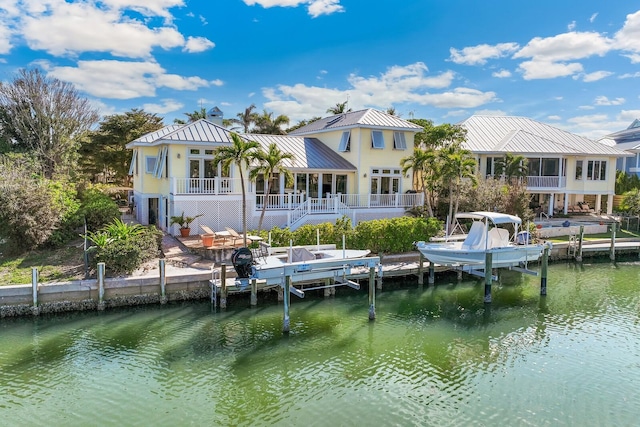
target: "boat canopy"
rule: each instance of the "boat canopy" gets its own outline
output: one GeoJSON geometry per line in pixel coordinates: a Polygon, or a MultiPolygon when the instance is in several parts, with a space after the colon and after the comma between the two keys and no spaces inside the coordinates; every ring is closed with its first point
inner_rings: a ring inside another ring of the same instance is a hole
{"type": "Polygon", "coordinates": [[[508,223],[513,224],[518,224],[518,225],[522,223],[521,219],[517,216],[502,213],[494,212],[477,211],[475,212],[461,212],[456,214],[456,219],[466,219],[481,220],[485,218],[491,220],[495,224],[504,224],[508,223]]]}

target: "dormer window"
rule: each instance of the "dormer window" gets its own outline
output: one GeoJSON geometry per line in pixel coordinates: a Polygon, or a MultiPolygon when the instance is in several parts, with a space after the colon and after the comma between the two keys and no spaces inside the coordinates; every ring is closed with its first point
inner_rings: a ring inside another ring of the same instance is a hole
{"type": "Polygon", "coordinates": [[[350,131],[343,131],[338,151],[345,152],[349,152],[350,150],[350,131]]]}
{"type": "Polygon", "coordinates": [[[407,146],[406,145],[406,141],[404,132],[400,132],[396,131],[394,133],[394,149],[399,150],[406,150],[407,146]]]}
{"type": "Polygon", "coordinates": [[[376,130],[372,131],[372,148],[377,149],[384,149],[384,140],[382,131],[374,131],[376,130]]]}

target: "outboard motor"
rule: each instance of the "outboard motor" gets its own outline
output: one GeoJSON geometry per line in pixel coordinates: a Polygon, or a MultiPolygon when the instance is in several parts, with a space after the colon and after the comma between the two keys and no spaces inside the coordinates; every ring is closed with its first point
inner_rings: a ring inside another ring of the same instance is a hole
{"type": "Polygon", "coordinates": [[[237,274],[239,279],[248,279],[252,273],[253,257],[251,251],[246,247],[242,247],[233,250],[231,257],[231,261],[237,274]]]}

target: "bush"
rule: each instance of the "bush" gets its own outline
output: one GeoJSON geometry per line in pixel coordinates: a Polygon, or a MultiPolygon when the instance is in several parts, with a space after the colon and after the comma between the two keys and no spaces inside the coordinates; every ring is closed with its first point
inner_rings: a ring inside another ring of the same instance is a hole
{"type": "Polygon", "coordinates": [[[120,218],[120,212],[116,203],[107,195],[96,189],[87,189],[82,196],[82,211],[87,223],[87,229],[93,231],[98,230],[116,219],[120,218]]]}
{"type": "Polygon", "coordinates": [[[138,225],[128,225],[117,219],[98,232],[88,234],[88,238],[96,245],[91,248],[92,255],[90,261],[91,267],[95,270],[98,262],[104,262],[107,272],[111,275],[129,274],[146,262],[159,256],[161,245],[162,234],[154,226],[146,227],[138,225]]]}
{"type": "Polygon", "coordinates": [[[79,201],[76,197],[77,193],[72,183],[64,181],[52,181],[49,186],[51,193],[52,203],[57,211],[60,213],[59,225],[52,233],[46,243],[51,246],[59,246],[78,236],[77,229],[83,224],[81,205],[79,201]]]}

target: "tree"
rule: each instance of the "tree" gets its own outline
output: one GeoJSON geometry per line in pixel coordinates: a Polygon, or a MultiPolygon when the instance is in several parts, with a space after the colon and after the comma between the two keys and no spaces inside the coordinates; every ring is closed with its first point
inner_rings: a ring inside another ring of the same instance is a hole
{"type": "Polygon", "coordinates": [[[249,133],[249,130],[252,124],[256,123],[258,115],[253,111],[256,107],[255,104],[251,104],[249,107],[245,108],[244,112],[236,114],[236,118],[229,119],[230,123],[239,125],[243,130],[244,134],[249,133]]]}
{"type": "Polygon", "coordinates": [[[269,112],[265,109],[262,114],[263,115],[256,116],[255,123],[256,121],[256,128],[255,132],[261,134],[281,135],[286,134],[282,128],[283,125],[288,125],[289,121],[290,121],[288,117],[284,115],[280,115],[273,119],[273,112],[269,112]]]}
{"type": "Polygon", "coordinates": [[[512,153],[507,152],[504,156],[495,162],[494,178],[504,177],[509,182],[511,182],[513,178],[522,178],[526,177],[528,173],[527,160],[524,155],[515,155],[512,153]]]}
{"type": "Polygon", "coordinates": [[[321,119],[321,117],[317,116],[315,116],[310,119],[306,120],[302,120],[297,123],[297,124],[292,126],[285,130],[287,134],[292,132],[295,130],[314,122],[321,119]]]}
{"type": "Polygon", "coordinates": [[[98,120],[99,115],[88,99],[81,96],[72,85],[53,78],[46,77],[37,69],[27,70],[22,68],[10,83],[0,83],[0,128],[7,139],[11,141],[11,146],[14,151],[24,151],[31,152],[39,160],[44,176],[50,178],[56,173],[70,174],[77,160],[77,155],[80,138],[98,120]]]}
{"type": "Polygon", "coordinates": [[[423,131],[416,133],[414,139],[414,146],[417,147],[426,146],[427,135],[430,129],[433,128],[433,121],[426,119],[409,119],[408,121],[422,127],[423,131]]]}
{"type": "Polygon", "coordinates": [[[352,111],[349,107],[349,109],[346,108],[348,103],[348,100],[342,103],[338,103],[333,107],[328,108],[326,111],[328,113],[337,114],[341,114],[346,112],[350,112],[352,111]]]}
{"type": "Polygon", "coordinates": [[[426,150],[419,148],[415,148],[412,155],[401,159],[402,174],[406,174],[410,170],[412,170],[413,176],[413,182],[416,189],[422,191],[424,195],[425,204],[428,216],[433,216],[433,208],[431,203],[431,199],[429,195],[429,189],[427,184],[429,175],[433,173],[436,157],[434,150],[426,150]]]}
{"type": "Polygon", "coordinates": [[[280,150],[274,142],[268,146],[268,152],[258,151],[256,155],[256,160],[258,160],[258,166],[251,171],[251,179],[255,179],[259,174],[263,174],[266,182],[266,191],[261,214],[258,226],[258,231],[261,230],[265,213],[269,199],[269,195],[271,190],[271,184],[273,176],[276,173],[285,175],[286,179],[292,180],[292,174],[284,165],[284,161],[294,159],[293,153],[287,153],[280,150]]]}
{"type": "Polygon", "coordinates": [[[444,182],[448,183],[448,193],[449,202],[448,225],[452,226],[459,206],[461,185],[464,180],[469,180],[475,185],[477,180],[475,174],[476,166],[476,162],[472,155],[471,151],[463,149],[457,144],[451,144],[441,149],[439,154],[441,165],[440,169],[442,178],[444,182]]]}
{"type": "Polygon", "coordinates": [[[124,185],[130,183],[128,174],[131,158],[131,151],[125,148],[126,144],[148,133],[161,129],[164,125],[161,118],[153,114],[140,109],[133,109],[125,113],[107,116],[100,122],[97,130],[89,133],[80,148],[82,170],[87,174],[93,176],[101,172],[105,176],[113,176],[115,181],[124,185]]]}
{"type": "Polygon", "coordinates": [[[207,112],[205,107],[201,107],[200,110],[194,110],[194,112],[190,113],[183,113],[187,116],[188,120],[189,121],[185,121],[177,118],[173,120],[175,124],[183,124],[192,123],[198,120],[207,118],[207,112]]]}
{"type": "Polygon", "coordinates": [[[243,167],[247,168],[252,160],[256,158],[256,153],[261,146],[255,141],[246,141],[240,137],[237,133],[231,132],[232,144],[217,147],[214,152],[213,164],[222,163],[223,167],[228,168],[231,164],[235,164],[239,170],[242,194],[242,213],[243,235],[243,245],[247,246],[246,200],[246,194],[243,171],[243,167]]]}

